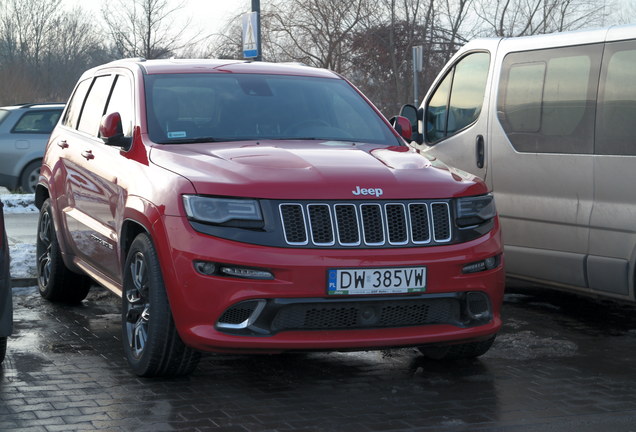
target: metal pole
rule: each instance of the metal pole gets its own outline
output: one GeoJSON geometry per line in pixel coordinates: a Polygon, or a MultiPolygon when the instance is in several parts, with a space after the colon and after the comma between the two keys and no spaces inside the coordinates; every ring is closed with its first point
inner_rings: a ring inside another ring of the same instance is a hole
{"type": "Polygon", "coordinates": [[[261,38],[261,30],[260,7],[260,0],[251,0],[252,8],[252,12],[257,12],[257,26],[256,30],[257,40],[257,45],[258,55],[253,59],[256,61],[262,61],[261,38]]]}
{"type": "Polygon", "coordinates": [[[414,106],[417,107],[418,105],[419,86],[418,83],[418,47],[413,46],[412,50],[413,58],[413,94],[414,106]]]}

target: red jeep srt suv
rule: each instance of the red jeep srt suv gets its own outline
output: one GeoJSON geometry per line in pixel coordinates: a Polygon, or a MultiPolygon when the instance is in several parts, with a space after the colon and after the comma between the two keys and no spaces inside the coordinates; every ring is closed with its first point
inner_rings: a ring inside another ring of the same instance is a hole
{"type": "MultiPolygon", "coordinates": [[[[349,82],[334,72],[302,66],[236,61],[178,60],[148,61],[139,59],[118,61],[89,70],[80,79],[48,144],[35,197],[40,213],[37,245],[39,290],[46,299],[79,303],[87,294],[92,279],[122,297],[122,330],[124,351],[134,372],[143,376],[187,374],[196,367],[201,351],[273,353],[291,350],[357,350],[416,345],[423,353],[436,358],[474,357],[487,352],[499,328],[504,282],[500,229],[492,197],[482,181],[423,156],[409,146],[377,109],[349,82]]],[[[408,139],[411,131],[407,119],[397,118],[396,128],[408,139]]]]}

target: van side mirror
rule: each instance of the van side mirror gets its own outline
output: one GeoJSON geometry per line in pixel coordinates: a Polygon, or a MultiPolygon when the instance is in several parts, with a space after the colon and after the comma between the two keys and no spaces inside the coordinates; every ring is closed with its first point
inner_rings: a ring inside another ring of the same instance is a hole
{"type": "Polygon", "coordinates": [[[418,129],[418,122],[422,120],[422,110],[417,108],[413,105],[407,104],[403,105],[400,111],[400,115],[408,120],[410,124],[412,133],[413,140],[419,144],[423,144],[423,138],[418,129]]]}
{"type": "Polygon", "coordinates": [[[401,137],[408,141],[411,141],[412,135],[412,128],[410,123],[408,119],[404,117],[400,116],[394,116],[390,122],[394,128],[398,133],[401,137]]]}
{"type": "Polygon", "coordinates": [[[103,116],[99,128],[99,135],[106,145],[113,146],[127,147],[130,143],[130,139],[124,136],[121,118],[120,114],[116,112],[103,116]]]}

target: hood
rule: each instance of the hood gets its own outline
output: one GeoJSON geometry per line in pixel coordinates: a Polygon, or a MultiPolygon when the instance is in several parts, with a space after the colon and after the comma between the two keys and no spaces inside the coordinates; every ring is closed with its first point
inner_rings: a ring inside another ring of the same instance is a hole
{"type": "Polygon", "coordinates": [[[482,182],[471,175],[452,170],[438,161],[431,160],[409,147],[389,147],[376,145],[339,142],[274,141],[159,145],[152,147],[150,158],[152,163],[181,175],[191,181],[198,194],[247,197],[270,199],[408,199],[445,198],[461,195],[476,195],[486,193],[487,189],[482,182]]]}

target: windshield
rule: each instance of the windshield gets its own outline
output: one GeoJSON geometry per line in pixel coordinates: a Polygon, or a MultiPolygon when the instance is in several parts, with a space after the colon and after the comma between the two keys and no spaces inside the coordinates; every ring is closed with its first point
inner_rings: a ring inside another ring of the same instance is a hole
{"type": "Polygon", "coordinates": [[[292,76],[216,73],[212,74],[166,74],[146,76],[146,89],[148,112],[148,126],[151,139],[158,143],[183,143],[216,141],[309,139],[373,143],[393,146],[401,144],[381,118],[363,98],[345,81],[337,79],[292,76]]]}

